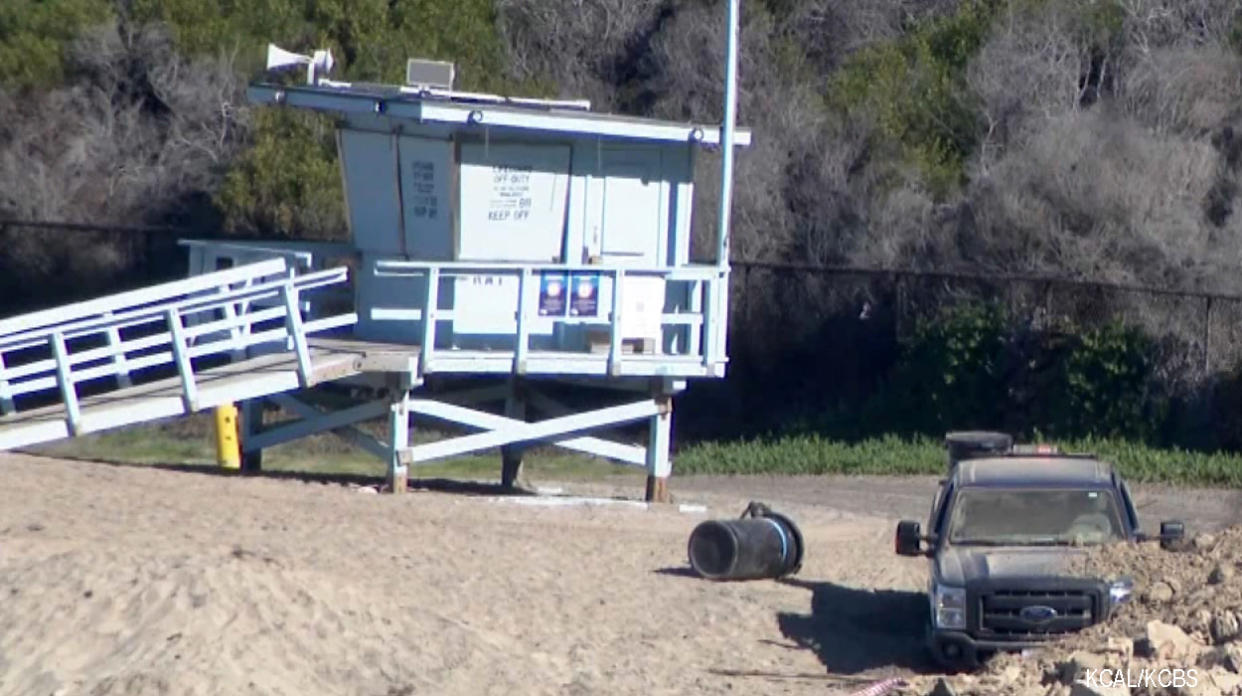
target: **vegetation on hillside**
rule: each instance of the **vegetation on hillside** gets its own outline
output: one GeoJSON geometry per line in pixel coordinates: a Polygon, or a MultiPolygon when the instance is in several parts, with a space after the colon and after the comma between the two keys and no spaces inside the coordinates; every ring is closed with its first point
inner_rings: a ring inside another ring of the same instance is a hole
{"type": "MultiPolygon", "coordinates": [[[[1242,293],[1242,6],[1233,0],[747,0],[743,5],[740,119],[755,130],[755,144],[739,160],[733,251],[736,258],[881,267],[1022,272],[1242,293]]],[[[463,89],[590,98],[599,109],[676,119],[717,120],[721,111],[724,7],[717,0],[89,0],[9,0],[0,7],[0,217],[172,225],[190,235],[226,233],[322,239],[344,234],[343,208],[329,121],[311,116],[252,109],[243,88],[259,74],[268,41],[292,49],[331,48],[343,79],[398,81],[407,56],[455,60],[463,89]]],[[[950,337],[948,324],[854,345],[858,293],[770,273],[746,287],[748,312],[733,322],[733,403],[753,402],[783,379],[813,388],[821,399],[798,406],[818,422],[857,423],[859,413],[887,413],[873,421],[924,431],[944,426],[951,408],[928,420],[924,413],[969,392],[1031,406],[1047,416],[1021,425],[1066,430],[1066,411],[1108,433],[1158,438],[1189,417],[1183,402],[1216,400],[1234,365],[1220,363],[1217,383],[1189,385],[1177,355],[1202,332],[1177,311],[1136,301],[1125,314],[1145,339],[1068,310],[1056,333],[1072,332],[1074,348],[1047,348],[1068,361],[1033,400],[974,362],[938,363],[938,377],[910,371],[918,354],[946,359],[932,343],[950,337]],[[849,350],[874,364],[842,378],[849,350]],[[822,373],[788,356],[830,356],[822,373]],[[922,394],[931,401],[900,401],[893,394],[922,394]],[[1129,362],[1134,345],[1147,362],[1129,362]]],[[[86,253],[79,239],[9,231],[0,263],[0,287],[33,287],[52,277],[75,277],[82,292],[133,271],[134,259],[124,245],[97,244],[86,253]]],[[[705,157],[695,235],[702,242],[713,237],[715,173],[705,157]]],[[[1009,351],[1056,337],[1014,329],[1024,318],[1010,315],[993,348],[1009,351]]],[[[961,299],[928,292],[922,298],[961,299]]]]}

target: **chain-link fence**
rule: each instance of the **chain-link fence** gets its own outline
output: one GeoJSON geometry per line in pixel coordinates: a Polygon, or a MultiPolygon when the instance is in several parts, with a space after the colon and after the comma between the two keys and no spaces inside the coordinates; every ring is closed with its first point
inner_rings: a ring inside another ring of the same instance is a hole
{"type": "Polygon", "coordinates": [[[834,324],[840,331],[843,318],[852,317],[859,326],[869,322],[881,325],[894,343],[908,338],[920,322],[934,319],[947,307],[970,301],[987,301],[1003,307],[1009,317],[1035,331],[1081,330],[1114,322],[1141,329],[1163,347],[1161,361],[1169,376],[1190,381],[1238,366],[1242,354],[1242,296],[1164,289],[1112,283],[1017,275],[995,275],[743,262],[734,264],[732,333],[736,344],[762,353],[762,347],[804,342],[834,324]]]}
{"type": "MultiPolygon", "coordinates": [[[[1206,431],[1242,412],[1242,403],[1228,403],[1229,383],[1242,359],[1242,296],[1236,296],[1044,277],[740,262],[733,264],[728,378],[721,384],[701,385],[687,395],[683,422],[688,434],[714,437],[736,432],[779,429],[803,418],[825,418],[837,425],[871,417],[865,408],[895,399],[894,369],[912,360],[907,349],[921,327],[934,326],[947,309],[981,301],[1001,309],[1009,327],[1000,389],[995,395],[996,426],[1040,427],[1055,404],[1044,403],[1063,381],[1065,351],[1090,331],[1114,325],[1136,328],[1148,339],[1145,358],[1152,397],[1169,402],[1170,415],[1159,418],[1171,428],[1206,431]]],[[[1197,439],[1223,441],[1215,433],[1197,439]]],[[[939,408],[932,403],[919,403],[924,410],[939,408]]]]}

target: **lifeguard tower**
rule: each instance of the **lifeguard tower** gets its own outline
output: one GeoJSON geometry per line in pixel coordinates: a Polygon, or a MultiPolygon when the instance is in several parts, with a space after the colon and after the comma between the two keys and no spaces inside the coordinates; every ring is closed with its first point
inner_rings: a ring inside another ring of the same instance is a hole
{"type": "Polygon", "coordinates": [[[175,319],[191,339],[221,346],[234,365],[291,356],[299,378],[286,389],[237,390],[233,401],[242,403],[241,442],[249,467],[258,467],[262,449],[327,430],[342,434],[388,462],[390,489],[404,491],[410,466],[501,446],[503,482],[511,485],[519,471],[522,446],[544,442],[648,470],[647,499],[666,500],[672,403],[690,379],[723,377],[727,362],[729,222],[734,148],[749,145],[750,132],[735,128],[737,1],[730,2],[724,119],[722,125],[667,122],[592,112],[585,102],[514,98],[457,91],[452,63],[411,60],[402,85],[348,83],[329,80],[332,58],[325,50],[304,56],[269,47],[269,68],[306,67],[303,84],[253,83],[248,99],[264,107],[309,110],[334,119],[347,207],[348,243],[182,241],[189,251],[190,279],[209,289],[184,294],[200,302],[175,319]],[[715,263],[691,263],[690,249],[696,156],[703,148],[721,148],[720,203],[715,263]],[[331,278],[336,294],[300,292],[236,297],[248,288],[307,278],[331,278]],[[410,425],[422,418],[449,422],[478,432],[411,446],[410,425]],[[624,444],[585,433],[644,420],[651,426],[647,447],[624,444]],[[573,405],[553,396],[566,386],[603,388],[618,395],[616,405],[573,405]],[[372,396],[361,403],[325,407],[314,391],[329,383],[372,396]],[[254,328],[236,317],[283,321],[283,330],[262,342],[240,340],[254,328]],[[262,428],[262,405],[266,400],[302,419],[262,428]],[[351,426],[388,415],[388,442],[379,442],[351,426]],[[222,278],[275,263],[260,276],[222,278]],[[442,388],[471,377],[468,389],[442,388]],[[322,327],[316,336],[299,335],[308,327],[322,327]]]}

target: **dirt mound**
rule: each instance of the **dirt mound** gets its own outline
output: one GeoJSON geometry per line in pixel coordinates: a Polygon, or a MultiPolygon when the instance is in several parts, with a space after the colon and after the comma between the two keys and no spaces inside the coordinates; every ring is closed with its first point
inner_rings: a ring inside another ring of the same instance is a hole
{"type": "Polygon", "coordinates": [[[1119,607],[1109,621],[1041,649],[1023,654],[997,656],[976,674],[942,678],[924,678],[913,682],[908,693],[968,696],[1063,696],[1131,694],[1137,696],[1242,696],[1242,527],[1234,527],[1214,535],[1205,534],[1192,538],[1179,551],[1165,551],[1155,543],[1113,545],[1097,549],[1080,561],[1082,575],[1112,579],[1128,577],[1135,582],[1131,601],[1119,607]]]}

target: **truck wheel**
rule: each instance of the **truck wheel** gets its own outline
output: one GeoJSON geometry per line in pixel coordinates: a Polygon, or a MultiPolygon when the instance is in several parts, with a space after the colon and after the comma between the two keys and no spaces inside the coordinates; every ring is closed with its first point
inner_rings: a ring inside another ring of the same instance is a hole
{"type": "Polygon", "coordinates": [[[967,672],[976,670],[980,666],[979,657],[971,643],[950,639],[933,637],[929,646],[934,660],[939,667],[950,673],[967,672]]]}

